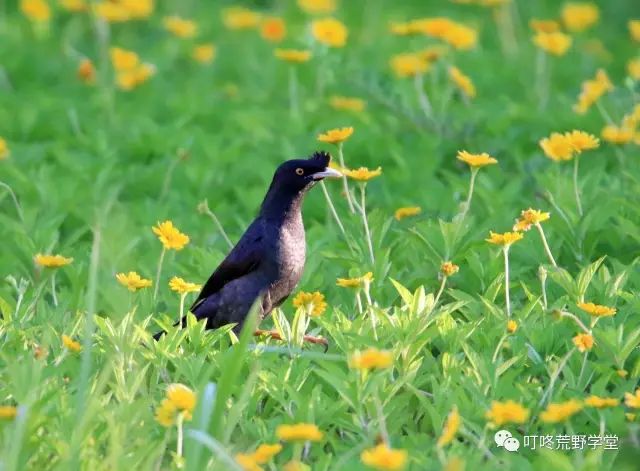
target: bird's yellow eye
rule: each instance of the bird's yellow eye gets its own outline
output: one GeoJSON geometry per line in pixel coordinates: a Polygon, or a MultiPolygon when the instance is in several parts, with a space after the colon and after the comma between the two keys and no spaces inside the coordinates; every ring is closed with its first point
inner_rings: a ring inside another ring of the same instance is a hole
{"type": "Polygon", "coordinates": [[[295,171],[296,174],[302,176],[304,174],[304,170],[301,168],[297,168],[295,171]]]}

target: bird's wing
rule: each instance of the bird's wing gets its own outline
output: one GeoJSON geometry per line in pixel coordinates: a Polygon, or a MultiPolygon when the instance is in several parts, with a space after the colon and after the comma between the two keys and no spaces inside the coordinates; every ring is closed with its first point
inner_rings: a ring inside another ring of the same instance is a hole
{"type": "Polygon", "coordinates": [[[244,276],[256,270],[258,267],[262,258],[263,248],[262,240],[263,236],[260,226],[256,224],[251,226],[245,233],[241,239],[213,273],[203,287],[198,297],[190,309],[192,312],[202,302],[210,296],[221,290],[227,283],[244,276]]]}

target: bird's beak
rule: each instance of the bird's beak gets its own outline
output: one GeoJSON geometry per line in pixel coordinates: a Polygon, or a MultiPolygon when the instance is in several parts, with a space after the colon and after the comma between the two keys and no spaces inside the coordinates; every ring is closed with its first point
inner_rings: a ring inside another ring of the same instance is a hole
{"type": "Polygon", "coordinates": [[[325,178],[339,178],[343,176],[340,172],[332,168],[327,167],[324,171],[314,173],[312,176],[313,180],[321,180],[325,178]]]}

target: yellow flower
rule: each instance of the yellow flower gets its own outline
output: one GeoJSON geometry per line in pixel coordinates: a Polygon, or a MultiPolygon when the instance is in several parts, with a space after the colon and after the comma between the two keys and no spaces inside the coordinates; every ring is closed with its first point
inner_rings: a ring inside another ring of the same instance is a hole
{"type": "Polygon", "coordinates": [[[435,62],[445,55],[446,55],[448,51],[446,47],[439,45],[431,46],[421,50],[417,53],[421,58],[429,63],[435,62]]]}
{"type": "Polygon", "coordinates": [[[371,271],[359,277],[353,278],[338,278],[336,284],[341,287],[354,288],[359,288],[365,286],[373,281],[373,275],[371,271]]]}
{"type": "Polygon", "coordinates": [[[362,352],[357,352],[350,357],[349,362],[350,368],[363,370],[380,369],[385,369],[391,367],[393,364],[393,356],[391,352],[378,350],[374,348],[370,348],[362,352]]]}
{"type": "Polygon", "coordinates": [[[443,276],[447,277],[451,276],[455,274],[459,271],[459,266],[454,264],[450,261],[446,261],[441,264],[440,271],[441,272],[443,276]]]}
{"type": "Polygon", "coordinates": [[[640,58],[636,58],[629,60],[627,64],[627,70],[628,76],[632,78],[634,80],[639,81],[640,79],[640,58]]]}
{"type": "Polygon", "coordinates": [[[95,12],[97,16],[108,22],[122,22],[130,20],[131,16],[128,9],[121,3],[108,0],[95,4],[95,12]]]}
{"type": "Polygon", "coordinates": [[[20,6],[21,10],[24,15],[31,20],[37,22],[45,22],[49,20],[51,15],[50,8],[48,4],[45,0],[20,0],[20,6]]]}
{"type": "Polygon", "coordinates": [[[190,388],[180,383],[172,383],[167,387],[166,398],[179,410],[191,414],[195,408],[196,404],[196,395],[190,388]]]}
{"type": "Polygon", "coordinates": [[[316,442],[322,440],[323,434],[315,424],[307,423],[296,423],[298,424],[286,425],[279,425],[276,429],[276,435],[280,440],[287,441],[314,441],[316,442]]]}
{"type": "Polygon", "coordinates": [[[410,23],[402,22],[390,22],[389,25],[389,30],[393,35],[402,36],[406,36],[411,35],[417,33],[410,23]]]}
{"type": "Polygon", "coordinates": [[[620,401],[614,398],[605,398],[594,395],[592,395],[585,399],[584,403],[588,406],[600,409],[610,407],[615,407],[619,405],[620,401]]]}
{"type": "Polygon", "coordinates": [[[563,8],[561,14],[564,25],[568,30],[578,32],[586,30],[595,24],[599,18],[599,9],[595,4],[589,3],[568,3],[563,8]]]}
{"type": "Polygon", "coordinates": [[[156,421],[166,427],[172,426],[176,421],[179,414],[182,414],[184,420],[191,420],[193,411],[196,404],[196,395],[191,389],[184,385],[179,383],[173,383],[168,386],[166,396],[161,402],[159,407],[156,410],[156,421]]]}
{"type": "Polygon", "coordinates": [[[3,420],[13,420],[17,415],[17,408],[14,406],[0,406],[0,419],[3,420]]]}
{"type": "Polygon", "coordinates": [[[112,47],[109,49],[112,64],[115,70],[119,72],[125,71],[129,71],[135,69],[139,64],[139,57],[135,52],[126,50],[118,47],[112,47]]]}
{"type": "Polygon", "coordinates": [[[582,409],[582,405],[578,400],[572,399],[562,403],[552,403],[547,406],[546,410],[541,412],[540,417],[541,420],[546,423],[555,423],[562,422],[567,420],[582,409]]]}
{"type": "Polygon", "coordinates": [[[92,84],[95,83],[96,75],[96,71],[94,65],[90,59],[84,58],[79,64],[77,71],[77,75],[80,80],[88,84],[92,84]]]}
{"type": "Polygon", "coordinates": [[[288,462],[283,466],[282,471],[311,471],[311,468],[303,463],[297,460],[292,460],[288,462]]]}
{"type": "Polygon", "coordinates": [[[331,107],[337,110],[342,110],[358,112],[362,112],[366,106],[366,102],[360,98],[340,96],[332,96],[329,101],[331,107]]]}
{"type": "Polygon", "coordinates": [[[148,279],[141,278],[141,276],[135,272],[131,271],[127,274],[121,273],[116,274],[116,278],[119,283],[124,286],[128,288],[129,291],[134,292],[140,289],[146,288],[152,286],[152,281],[148,279]]]}
{"type": "Polygon", "coordinates": [[[365,167],[361,167],[357,169],[342,169],[342,173],[348,177],[358,181],[366,182],[382,174],[381,166],[374,170],[370,170],[365,167]]]}
{"type": "Polygon", "coordinates": [[[394,217],[398,221],[407,217],[415,216],[421,213],[422,209],[416,205],[412,207],[404,207],[398,208],[395,212],[394,217]]]}
{"type": "Polygon", "coordinates": [[[70,337],[66,335],[63,334],[61,337],[62,342],[64,347],[65,347],[70,351],[77,353],[81,351],[82,348],[80,343],[74,340],[70,337]]]}
{"type": "Polygon", "coordinates": [[[241,7],[230,7],[232,8],[227,8],[222,11],[223,22],[226,28],[233,30],[241,30],[254,29],[259,25],[261,17],[259,14],[247,8],[241,7]]]}
{"type": "Polygon", "coordinates": [[[173,16],[165,17],[163,20],[163,25],[166,30],[171,33],[175,36],[181,38],[189,38],[194,37],[197,31],[197,26],[195,22],[191,20],[185,19],[175,15],[173,16]]]}
{"type": "Polygon", "coordinates": [[[628,25],[628,29],[629,27],[630,34],[633,40],[640,42],[640,20],[629,20],[628,25]]]}
{"type": "Polygon", "coordinates": [[[216,55],[216,48],[213,44],[209,43],[205,43],[193,47],[192,52],[192,58],[196,61],[205,64],[211,63],[214,59],[216,55]]]}
{"type": "Polygon", "coordinates": [[[632,129],[611,125],[607,125],[602,129],[601,134],[602,138],[606,141],[615,144],[624,144],[628,143],[632,141],[634,137],[634,133],[632,129]]]}
{"type": "Polygon", "coordinates": [[[311,57],[311,52],[307,50],[283,49],[275,49],[274,53],[275,57],[281,60],[291,63],[303,63],[309,61],[311,57]]]}
{"type": "Polygon", "coordinates": [[[152,227],[153,232],[158,236],[158,238],[163,245],[165,249],[169,249],[181,250],[188,244],[190,240],[188,236],[182,233],[175,227],[171,221],[168,220],[160,223],[156,226],[152,227]]]}
{"type": "Polygon", "coordinates": [[[530,208],[522,211],[519,219],[516,220],[516,224],[514,225],[513,230],[517,232],[522,231],[528,231],[532,225],[542,223],[550,218],[550,213],[538,210],[534,210],[530,208]]]}
{"type": "Polygon", "coordinates": [[[425,18],[414,20],[409,23],[409,29],[414,33],[420,33],[438,39],[444,39],[457,24],[453,21],[444,17],[438,17],[434,18],[425,18]]]}
{"type": "Polygon", "coordinates": [[[170,280],[169,285],[170,289],[180,294],[184,294],[192,292],[198,292],[203,286],[198,284],[187,282],[183,279],[175,276],[170,280]]]}
{"type": "Polygon", "coordinates": [[[452,457],[448,460],[443,468],[443,471],[464,471],[465,467],[465,462],[460,458],[455,456],[453,457],[452,457]]]}
{"type": "Polygon", "coordinates": [[[88,6],[85,0],[58,0],[58,4],[63,8],[68,11],[73,12],[82,12],[88,10],[88,6]]]}
{"type": "Polygon", "coordinates": [[[144,19],[149,17],[153,13],[154,7],[154,0],[119,0],[120,5],[125,9],[128,15],[132,19],[144,19]]]}
{"type": "Polygon", "coordinates": [[[555,161],[565,161],[573,159],[574,148],[571,141],[566,134],[562,134],[553,132],[550,137],[540,140],[539,144],[547,157],[555,161]]]}
{"type": "Polygon", "coordinates": [[[443,431],[437,442],[437,447],[441,448],[447,445],[452,442],[456,435],[461,423],[461,419],[458,410],[455,406],[449,414],[443,428],[443,431]]]}
{"type": "Polygon", "coordinates": [[[625,417],[627,421],[631,422],[635,421],[637,415],[633,413],[625,413],[625,417]]]}
{"type": "Polygon", "coordinates": [[[561,56],[565,54],[571,46],[572,38],[568,35],[561,32],[546,33],[540,32],[534,36],[533,40],[534,44],[544,51],[557,56],[561,56]]]}
{"type": "Polygon", "coordinates": [[[574,344],[580,352],[584,352],[589,351],[593,348],[594,343],[595,343],[592,335],[584,333],[580,333],[575,336],[572,340],[574,344]]]}
{"type": "Polygon", "coordinates": [[[507,332],[511,334],[515,333],[518,327],[518,325],[516,321],[514,320],[509,320],[507,323],[507,332]]]}
{"type": "Polygon", "coordinates": [[[333,18],[327,18],[319,20],[314,20],[312,23],[312,36],[320,43],[332,47],[344,47],[348,36],[348,31],[345,25],[341,22],[333,18]]]}
{"type": "Polygon", "coordinates": [[[470,98],[474,98],[476,95],[476,90],[474,85],[472,81],[469,76],[463,74],[457,67],[453,66],[449,68],[449,77],[466,97],[470,98]]]}
{"type": "Polygon", "coordinates": [[[155,74],[155,66],[145,63],[138,65],[135,69],[116,73],[116,82],[119,88],[124,91],[129,91],[142,84],[155,74]]]}
{"type": "Polygon", "coordinates": [[[363,451],[360,456],[362,462],[367,466],[382,471],[395,471],[404,469],[406,465],[408,457],[408,454],[406,450],[391,449],[386,443],[381,443],[374,447],[363,451]]]}
{"type": "Polygon", "coordinates": [[[532,30],[537,33],[551,33],[560,31],[560,25],[558,21],[552,20],[548,20],[530,19],[529,25],[532,30]]]}
{"type": "Polygon", "coordinates": [[[237,453],[234,457],[237,464],[241,467],[243,471],[262,471],[263,469],[256,461],[253,456],[253,455],[241,453],[237,453]]]}
{"type": "Polygon", "coordinates": [[[607,92],[611,91],[614,87],[609,78],[604,70],[600,69],[599,68],[594,79],[590,79],[583,82],[577,104],[573,106],[575,111],[580,114],[584,114],[597,100],[607,92]]]}
{"type": "Polygon", "coordinates": [[[447,30],[442,39],[456,49],[463,50],[471,49],[476,45],[478,33],[475,29],[461,24],[455,24],[447,30]]]}
{"type": "Polygon", "coordinates": [[[73,262],[73,258],[69,258],[59,255],[49,255],[37,254],[34,258],[35,263],[40,266],[50,268],[58,268],[69,264],[73,262]]]}
{"type": "Polygon", "coordinates": [[[332,144],[337,144],[345,141],[352,135],[354,130],[353,127],[345,127],[341,128],[332,129],[324,133],[318,135],[317,138],[318,141],[332,144]]]}
{"type": "Polygon", "coordinates": [[[414,53],[405,53],[401,54],[398,54],[392,57],[389,64],[396,75],[400,78],[413,77],[425,73],[429,68],[429,63],[422,55],[414,53]]]}
{"type": "Polygon", "coordinates": [[[628,374],[628,371],[623,369],[618,369],[616,372],[617,375],[621,378],[626,378],[628,374]]]}
{"type": "Polygon", "coordinates": [[[0,160],[3,160],[8,158],[10,154],[10,151],[7,143],[6,140],[1,137],[0,138],[0,160]]]}
{"type": "Polygon", "coordinates": [[[323,314],[327,307],[324,295],[317,291],[315,292],[300,292],[294,297],[293,302],[294,307],[298,308],[302,307],[307,310],[307,311],[311,317],[317,317],[323,314]]]}
{"type": "Polygon", "coordinates": [[[329,14],[333,13],[336,9],[336,0],[298,0],[297,2],[299,7],[304,11],[310,14],[329,14]]]}
{"type": "Polygon", "coordinates": [[[498,245],[509,246],[523,238],[523,234],[519,232],[506,232],[501,234],[490,231],[490,236],[486,241],[492,244],[498,245]]]}
{"type": "Polygon", "coordinates": [[[590,150],[599,147],[599,140],[594,136],[586,132],[577,130],[573,130],[573,131],[565,133],[565,136],[568,140],[571,146],[576,153],[580,153],[585,150],[590,150]]]}
{"type": "Polygon", "coordinates": [[[625,393],[625,404],[626,406],[631,408],[638,409],[640,408],[640,388],[635,391],[635,394],[627,393],[625,393]]]}
{"type": "Polygon", "coordinates": [[[582,310],[593,316],[599,317],[603,317],[612,316],[616,314],[617,310],[614,308],[602,305],[598,305],[591,302],[585,303],[586,302],[581,302],[576,305],[582,310]]]}
{"type": "Polygon", "coordinates": [[[510,423],[517,424],[522,424],[528,420],[530,413],[530,411],[526,408],[512,400],[504,402],[493,401],[490,410],[486,412],[485,417],[497,426],[510,423]]]}
{"type": "Polygon", "coordinates": [[[264,19],[261,25],[260,29],[260,33],[263,38],[268,41],[276,43],[281,41],[285,38],[286,34],[286,26],[284,21],[282,18],[274,17],[269,17],[264,19]]]}
{"type": "Polygon", "coordinates": [[[282,451],[282,445],[278,443],[274,444],[261,444],[251,455],[258,464],[264,464],[268,462],[275,456],[282,451]]]}
{"type": "Polygon", "coordinates": [[[174,424],[177,416],[177,408],[172,402],[165,398],[161,401],[160,405],[156,410],[155,418],[158,423],[165,427],[169,427],[174,424]]]}
{"type": "Polygon", "coordinates": [[[476,154],[472,154],[464,150],[460,150],[462,151],[458,151],[457,159],[466,163],[473,168],[485,167],[484,166],[496,164],[499,161],[486,153],[476,154]]]}

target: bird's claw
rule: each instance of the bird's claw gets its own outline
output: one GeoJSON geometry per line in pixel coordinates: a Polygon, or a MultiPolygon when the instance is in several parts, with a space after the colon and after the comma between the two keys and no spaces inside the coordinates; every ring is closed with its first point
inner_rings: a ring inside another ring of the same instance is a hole
{"type": "MultiPolygon", "coordinates": [[[[325,354],[328,351],[329,343],[327,339],[320,337],[316,337],[308,335],[303,336],[303,341],[308,342],[314,344],[319,344],[324,346],[324,350],[325,354]]],[[[254,332],[254,336],[268,336],[275,340],[284,340],[278,331],[272,330],[257,330],[254,332]]]]}

